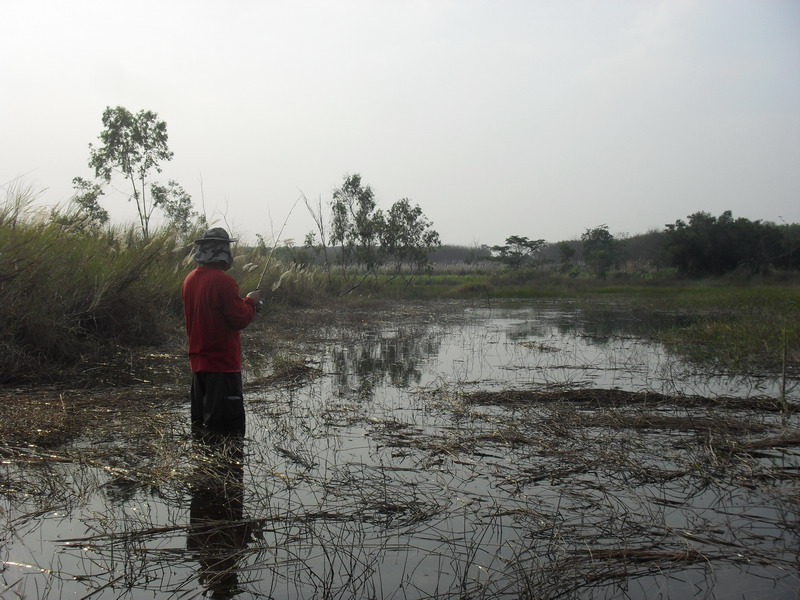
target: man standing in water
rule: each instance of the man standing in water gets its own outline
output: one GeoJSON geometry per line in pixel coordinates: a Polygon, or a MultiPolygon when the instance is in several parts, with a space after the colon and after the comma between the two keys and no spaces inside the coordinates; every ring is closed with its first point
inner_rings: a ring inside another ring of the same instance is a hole
{"type": "Polygon", "coordinates": [[[199,264],[184,280],[182,291],[190,364],[193,374],[191,389],[191,420],[193,425],[216,432],[245,434],[245,415],[242,390],[240,331],[252,322],[261,305],[261,293],[254,290],[241,299],[238,285],[234,278],[225,273],[234,263],[230,247],[232,240],[224,228],[212,228],[195,242],[198,248],[192,259],[199,264]]]}

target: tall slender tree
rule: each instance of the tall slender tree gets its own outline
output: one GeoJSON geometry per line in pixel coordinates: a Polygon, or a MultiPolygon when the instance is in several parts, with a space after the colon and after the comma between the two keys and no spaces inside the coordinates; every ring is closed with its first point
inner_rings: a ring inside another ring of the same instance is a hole
{"type": "MultiPolygon", "coordinates": [[[[145,238],[149,237],[152,217],[156,208],[162,208],[172,224],[182,231],[188,230],[191,218],[197,216],[191,209],[191,197],[173,180],[165,187],[152,180],[154,173],[161,173],[162,163],[173,159],[173,152],[169,149],[166,123],[158,119],[157,113],[143,110],[134,114],[122,106],[107,107],[102,116],[103,129],[99,135],[100,145],[96,147],[90,144],[89,166],[94,169],[96,177],[109,184],[116,173],[129,183],[131,192],[127,199],[135,202],[141,231],[145,238]]],[[[85,191],[87,183],[81,182],[85,191]]]]}

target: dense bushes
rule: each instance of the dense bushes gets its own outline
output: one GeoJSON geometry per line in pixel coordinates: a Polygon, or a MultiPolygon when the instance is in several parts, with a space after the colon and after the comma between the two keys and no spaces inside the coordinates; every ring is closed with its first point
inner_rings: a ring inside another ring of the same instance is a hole
{"type": "Polygon", "coordinates": [[[703,211],[690,215],[687,222],[680,220],[666,227],[665,249],[673,266],[677,267],[682,274],[691,276],[719,275],[744,268],[754,272],[760,272],[773,268],[791,269],[798,266],[797,254],[800,250],[800,230],[797,225],[778,225],[758,220],[754,221],[744,218],[733,218],[731,211],[726,211],[717,218],[703,211]]]}

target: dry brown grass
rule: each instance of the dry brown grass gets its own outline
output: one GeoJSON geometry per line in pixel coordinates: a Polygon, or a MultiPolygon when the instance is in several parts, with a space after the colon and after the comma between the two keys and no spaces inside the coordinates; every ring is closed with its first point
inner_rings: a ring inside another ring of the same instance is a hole
{"type": "MultiPolygon", "coordinates": [[[[781,449],[800,444],[796,414],[784,419],[783,405],[767,398],[702,398],[604,389],[496,390],[467,393],[458,385],[421,389],[408,411],[383,411],[355,396],[338,397],[314,382],[304,404],[296,386],[322,374],[302,349],[336,340],[342,328],[351,336],[386,323],[432,319],[432,313],[415,314],[406,304],[376,315],[368,302],[348,312],[298,310],[265,318],[245,333],[245,343],[271,371],[245,385],[259,388],[248,409],[262,429],[248,446],[248,512],[233,523],[162,523],[134,513],[95,515],[97,528],[59,541],[68,547],[116,557],[125,548],[145,567],[158,564],[158,545],[168,548],[160,560],[191,565],[193,555],[181,546],[183,536],[232,526],[260,532],[262,538],[249,538],[247,568],[260,575],[270,572],[312,577],[320,562],[297,550],[322,549],[332,572],[340,567],[347,578],[339,597],[370,596],[357,580],[369,581],[387,553],[419,544],[421,551],[453,569],[463,588],[454,597],[487,597],[540,598],[575,597],[650,576],[680,576],[685,570],[759,564],[785,572],[797,565],[791,534],[797,516],[799,472],[788,458],[785,464],[761,457],[787,454],[781,449]],[[781,509],[766,523],[759,514],[751,521],[734,501],[752,491],[756,507],[771,502],[781,509]],[[343,439],[370,450],[356,456],[328,454],[343,439]],[[677,528],[666,521],[687,504],[686,521],[677,528]],[[697,498],[712,498],[712,505],[694,512],[697,498]],[[477,567],[489,575],[470,578],[477,567]]],[[[8,467],[0,488],[10,498],[42,497],[42,510],[71,503],[61,472],[65,466],[114,499],[138,492],[173,506],[185,506],[187,492],[221,476],[218,458],[203,451],[188,433],[188,387],[178,383],[187,372],[180,342],[171,349],[127,357],[136,385],[84,389],[26,388],[0,390],[0,454],[8,467]],[[31,471],[41,480],[35,486],[27,481],[31,471]]],[[[417,566],[409,562],[409,582],[417,566]]],[[[113,368],[95,370],[113,376],[113,368]]]]}
{"type": "Polygon", "coordinates": [[[616,389],[559,389],[555,390],[508,390],[471,392],[464,395],[464,401],[471,404],[496,405],[500,406],[529,405],[536,403],[564,402],[585,408],[642,407],[656,408],[662,406],[686,408],[715,408],[735,410],[754,410],[772,412],[796,412],[797,406],[784,404],[778,399],[767,397],[755,397],[745,398],[668,395],[650,391],[633,392],[616,389]]]}
{"type": "Polygon", "coordinates": [[[172,418],[167,416],[171,404],[185,398],[185,391],[176,390],[132,388],[123,390],[43,389],[15,388],[0,390],[0,437],[6,445],[51,448],[65,444],[88,432],[96,436],[108,429],[113,422],[124,423],[131,435],[143,435],[158,429],[160,420],[172,418]]]}

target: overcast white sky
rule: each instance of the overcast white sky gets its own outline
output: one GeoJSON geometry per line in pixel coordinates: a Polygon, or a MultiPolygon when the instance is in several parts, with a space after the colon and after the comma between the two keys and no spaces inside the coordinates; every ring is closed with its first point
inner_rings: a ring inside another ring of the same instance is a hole
{"type": "MultiPolygon", "coordinates": [[[[403,197],[420,206],[446,244],[498,244],[511,234],[552,241],[577,238],[587,229],[605,223],[613,233],[642,233],[698,211],[774,221],[800,222],[800,0],[357,0],[233,1],[0,0],[0,140],[0,187],[15,182],[34,187],[46,206],[67,203],[73,176],[90,177],[88,143],[97,143],[106,106],[155,111],[167,124],[173,158],[160,177],[177,179],[214,221],[253,241],[257,232],[270,239],[279,230],[300,193],[326,204],[346,174],[360,173],[384,209],[403,197]]],[[[300,243],[314,224],[304,206],[297,205],[282,236],[300,243]]],[[[118,222],[132,219],[131,205],[120,196],[109,196],[104,204],[118,222]]]]}

